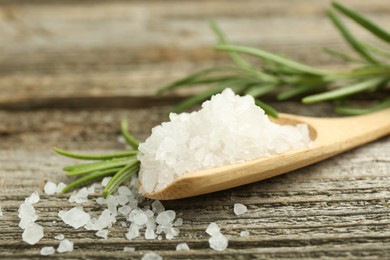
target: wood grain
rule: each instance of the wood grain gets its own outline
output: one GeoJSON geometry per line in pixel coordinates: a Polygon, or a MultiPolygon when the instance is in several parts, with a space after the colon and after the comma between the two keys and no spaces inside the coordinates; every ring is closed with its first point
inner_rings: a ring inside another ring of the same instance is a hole
{"type": "MultiPolygon", "coordinates": [[[[56,216],[59,210],[75,206],[62,195],[50,196],[42,195],[42,199],[36,206],[39,217],[37,222],[45,227],[45,237],[34,247],[22,242],[17,210],[22,201],[36,189],[41,193],[45,181],[69,181],[60,168],[75,161],[57,156],[50,150],[55,146],[76,151],[103,152],[125,149],[125,145],[118,140],[120,119],[125,118],[131,121],[130,130],[142,141],[148,136],[152,127],[166,120],[166,115],[172,105],[192,91],[179,91],[158,99],[153,95],[160,86],[196,70],[227,61],[225,56],[212,50],[215,39],[207,25],[209,19],[215,19],[233,42],[262,48],[280,53],[320,67],[341,69],[347,66],[321,52],[324,46],[350,51],[324,15],[329,1],[292,0],[287,2],[271,0],[222,1],[216,0],[116,1],[0,0],[0,203],[4,216],[0,217],[0,259],[40,259],[39,250],[44,246],[57,244],[53,237],[61,232],[75,243],[75,252],[47,257],[66,259],[140,259],[146,251],[156,251],[166,259],[312,259],[316,258],[353,259],[390,259],[390,138],[387,137],[329,160],[275,178],[229,190],[192,198],[164,202],[166,208],[175,210],[184,221],[179,237],[173,240],[151,241],[140,239],[129,241],[124,237],[125,227],[111,228],[108,240],[97,239],[92,231],[70,229],[56,216]],[[221,253],[209,249],[206,228],[211,221],[217,222],[229,239],[229,248],[221,253]],[[248,206],[248,213],[237,217],[233,212],[233,203],[242,203],[248,206]],[[175,252],[175,246],[181,242],[187,242],[192,250],[188,252],[175,252]],[[123,253],[123,246],[136,247],[135,253],[123,253]],[[247,229],[251,236],[243,238],[238,233],[247,229]]],[[[342,2],[363,12],[383,26],[390,28],[390,7],[385,0],[350,0],[342,2]]],[[[273,103],[280,111],[311,116],[333,116],[330,106],[323,104],[307,107],[295,102],[273,103]]],[[[372,37],[348,23],[358,36],[371,41],[372,37]]],[[[102,208],[91,202],[84,206],[92,212],[99,212],[102,208]]]]}

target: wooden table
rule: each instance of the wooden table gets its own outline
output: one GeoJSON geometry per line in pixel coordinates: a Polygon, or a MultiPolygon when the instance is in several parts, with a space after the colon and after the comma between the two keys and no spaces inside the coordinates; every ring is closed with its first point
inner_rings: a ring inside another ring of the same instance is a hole
{"type": "MultiPolygon", "coordinates": [[[[31,246],[21,241],[22,230],[18,226],[17,210],[22,201],[35,190],[41,191],[45,181],[69,181],[60,169],[70,161],[52,153],[53,146],[79,151],[107,152],[125,149],[124,145],[117,141],[120,120],[125,117],[131,122],[130,131],[143,140],[148,136],[152,127],[165,120],[165,115],[173,105],[190,91],[180,91],[157,99],[153,93],[164,84],[212,64],[227,62],[224,55],[211,51],[215,39],[208,27],[208,20],[215,19],[233,42],[262,48],[284,54],[306,63],[328,68],[347,66],[321,52],[323,46],[349,51],[324,14],[329,1],[222,1],[214,0],[194,1],[94,1],[0,1],[0,205],[4,213],[0,220],[0,259],[29,259],[40,258],[39,250],[44,246],[52,245],[57,247],[58,242],[52,238],[60,232],[75,242],[74,252],[52,255],[66,259],[139,258],[147,251],[155,251],[167,259],[223,259],[284,258],[294,259],[315,258],[390,258],[390,137],[385,138],[321,163],[278,177],[238,188],[194,198],[164,202],[166,208],[175,210],[184,221],[179,237],[172,240],[125,240],[126,228],[112,228],[108,240],[96,238],[93,232],[73,229],[62,223],[57,214],[60,209],[72,207],[64,195],[49,196],[43,195],[36,207],[39,217],[37,222],[45,227],[45,236],[38,244],[31,246]],[[229,248],[221,252],[210,249],[205,228],[213,221],[222,226],[222,231],[229,239],[229,248]],[[233,203],[242,203],[248,206],[249,212],[237,217],[233,212],[233,203]],[[181,242],[186,242],[192,250],[176,252],[174,247],[181,242]],[[136,247],[135,253],[123,252],[124,245],[136,247]],[[239,233],[244,230],[250,231],[249,237],[240,237],[239,233]]],[[[390,28],[390,6],[386,0],[350,1],[344,3],[363,12],[385,27],[390,28]]],[[[333,115],[327,104],[305,107],[294,101],[275,104],[281,111],[319,116],[333,115]]],[[[353,27],[359,37],[370,39],[369,35],[353,27]]],[[[91,210],[100,210],[99,206],[91,202],[85,206],[91,210]]]]}

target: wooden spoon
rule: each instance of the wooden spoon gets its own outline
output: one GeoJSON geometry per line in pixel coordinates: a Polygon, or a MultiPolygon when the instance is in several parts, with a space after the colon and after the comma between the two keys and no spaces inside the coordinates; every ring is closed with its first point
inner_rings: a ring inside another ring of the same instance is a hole
{"type": "Polygon", "coordinates": [[[386,109],[381,111],[366,115],[340,118],[324,118],[306,117],[288,114],[281,114],[279,119],[274,121],[280,124],[291,124],[306,123],[309,127],[310,131],[310,135],[313,141],[313,146],[309,148],[304,148],[269,157],[257,159],[241,163],[203,170],[183,175],[177,179],[165,188],[157,192],[143,194],[148,198],[164,200],[169,200],[189,197],[213,192],[255,182],[269,178],[312,164],[384,136],[390,134],[390,109],[386,109]]]}

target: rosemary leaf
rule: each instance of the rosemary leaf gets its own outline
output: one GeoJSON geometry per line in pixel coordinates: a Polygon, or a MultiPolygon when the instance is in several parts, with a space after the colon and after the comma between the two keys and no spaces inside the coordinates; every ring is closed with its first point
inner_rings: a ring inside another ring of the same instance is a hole
{"type": "Polygon", "coordinates": [[[333,11],[329,10],[328,10],[327,14],[333,23],[339,30],[342,35],[344,38],[350,45],[356,51],[365,59],[369,62],[372,63],[377,64],[378,62],[375,58],[374,59],[370,53],[369,53],[365,47],[360,44],[345,26],[343,23],[333,11]]]}
{"type": "Polygon", "coordinates": [[[123,169],[120,166],[119,168],[115,168],[109,169],[102,171],[98,171],[82,177],[80,178],[79,178],[66,186],[61,192],[61,193],[65,193],[74,189],[75,188],[82,186],[84,186],[89,183],[103,178],[104,177],[110,176],[114,174],[120,170],[121,169],[123,169]]]}
{"type": "Polygon", "coordinates": [[[306,85],[301,85],[297,87],[291,89],[284,92],[282,92],[277,95],[277,99],[281,101],[286,100],[291,98],[316,89],[323,87],[323,85],[313,84],[304,84],[306,85]]]}
{"type": "Polygon", "coordinates": [[[337,89],[322,93],[309,96],[305,97],[302,101],[307,104],[323,101],[328,100],[335,99],[346,96],[358,93],[372,88],[382,83],[385,79],[386,78],[380,77],[378,78],[373,78],[350,86],[337,89]]]}
{"type": "Polygon", "coordinates": [[[137,160],[135,159],[131,159],[133,160],[110,161],[104,161],[96,164],[90,167],[85,167],[77,168],[68,172],[67,175],[68,176],[74,176],[81,175],[97,171],[105,170],[115,168],[120,166],[124,166],[137,160]]]}
{"type": "Polygon", "coordinates": [[[121,131],[122,135],[124,138],[127,144],[131,146],[132,147],[137,150],[139,145],[140,141],[138,140],[133,136],[129,133],[128,129],[128,125],[126,120],[124,118],[121,122],[121,131]]]}
{"type": "Polygon", "coordinates": [[[372,21],[356,12],[350,9],[336,1],[333,1],[332,5],[335,8],[339,11],[353,20],[360,25],[365,28],[370,32],[375,35],[379,38],[389,43],[390,43],[390,33],[385,30],[381,27],[376,24],[372,21]]]}
{"type": "Polygon", "coordinates": [[[220,44],[213,47],[217,50],[222,51],[231,51],[244,53],[255,56],[255,57],[259,57],[263,59],[272,61],[278,64],[280,64],[297,71],[309,74],[318,75],[325,75],[326,72],[291,60],[282,57],[278,55],[267,52],[263,50],[245,46],[225,44],[220,44]]]}
{"type": "Polygon", "coordinates": [[[116,158],[129,157],[137,155],[138,151],[126,151],[108,154],[102,154],[98,155],[90,154],[82,154],[70,152],[58,148],[54,148],[55,152],[64,156],[73,158],[77,159],[90,160],[103,160],[112,159],[116,158]]]}
{"type": "Polygon", "coordinates": [[[351,115],[358,115],[363,114],[370,113],[384,109],[390,107],[390,97],[381,102],[377,102],[377,103],[367,108],[345,107],[347,106],[337,106],[335,109],[336,112],[340,114],[351,115]]]}
{"type": "Polygon", "coordinates": [[[266,94],[276,89],[277,87],[277,85],[273,84],[264,84],[260,85],[256,85],[252,86],[245,91],[245,94],[250,95],[256,98],[266,94]]]}
{"type": "Polygon", "coordinates": [[[103,192],[103,197],[106,198],[116,190],[119,186],[121,184],[129,178],[134,175],[138,173],[140,167],[140,163],[137,159],[121,169],[122,170],[118,171],[108,183],[105,188],[103,192]]]}
{"type": "Polygon", "coordinates": [[[261,101],[256,99],[255,101],[256,105],[260,107],[264,110],[266,114],[275,118],[278,118],[278,112],[274,108],[267,104],[261,101]]]}
{"type": "Polygon", "coordinates": [[[341,59],[345,61],[357,63],[364,63],[366,62],[362,60],[351,56],[339,51],[327,48],[324,48],[324,51],[329,54],[337,58],[341,59]]]}

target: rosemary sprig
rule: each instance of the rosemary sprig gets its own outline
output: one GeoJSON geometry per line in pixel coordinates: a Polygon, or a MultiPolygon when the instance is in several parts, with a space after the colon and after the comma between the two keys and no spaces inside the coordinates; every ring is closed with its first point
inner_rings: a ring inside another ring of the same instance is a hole
{"type": "Polygon", "coordinates": [[[390,65],[388,61],[390,57],[390,51],[364,42],[356,38],[343,22],[339,15],[343,15],[385,42],[390,44],[390,33],[359,13],[346,7],[334,0],[331,10],[328,10],[327,15],[346,41],[360,57],[355,57],[335,50],[325,49],[327,53],[342,60],[355,63],[359,67],[346,71],[324,71],[261,49],[229,44],[224,34],[214,21],[210,25],[218,40],[218,44],[214,48],[215,50],[225,52],[229,55],[233,63],[232,65],[213,67],[198,72],[176,81],[160,89],[159,94],[179,88],[201,85],[209,85],[208,89],[201,93],[185,100],[173,108],[173,112],[181,112],[219,92],[228,87],[233,89],[237,94],[250,95],[257,99],[256,103],[272,116],[277,116],[277,112],[272,108],[259,100],[263,95],[274,96],[278,100],[286,100],[302,96],[302,102],[306,104],[327,101],[333,101],[336,113],[345,114],[358,114],[370,112],[377,109],[389,107],[390,105],[386,98],[389,94],[388,83],[390,79],[390,65]],[[340,100],[353,101],[355,96],[360,94],[378,100],[377,104],[358,109],[339,106],[340,100]],[[259,59],[262,65],[257,66],[244,59],[241,54],[248,55],[259,59]]]}
{"type": "Polygon", "coordinates": [[[96,181],[108,176],[113,176],[106,186],[103,191],[103,197],[107,197],[115,191],[119,186],[121,184],[127,180],[132,176],[138,173],[140,165],[139,159],[137,160],[139,140],[137,139],[129,133],[126,120],[122,120],[121,125],[121,133],[125,140],[134,150],[105,154],[83,154],[66,151],[58,148],[54,148],[54,151],[59,154],[71,158],[85,160],[92,160],[95,162],[77,164],[64,167],[64,171],[66,171],[68,176],[81,176],[81,177],[67,185],[62,191],[63,193],[71,191],[75,188],[83,186],[91,182],[96,181]]]}

